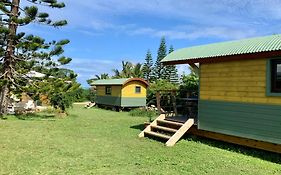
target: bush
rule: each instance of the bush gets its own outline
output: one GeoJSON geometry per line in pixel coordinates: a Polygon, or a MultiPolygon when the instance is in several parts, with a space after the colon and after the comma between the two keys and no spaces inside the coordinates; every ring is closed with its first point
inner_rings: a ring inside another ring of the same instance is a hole
{"type": "Polygon", "coordinates": [[[47,108],[40,111],[40,113],[54,114],[57,114],[61,111],[59,109],[55,109],[55,108],[49,106],[48,108],[47,106],[47,108]]]}
{"type": "Polygon", "coordinates": [[[133,116],[142,117],[148,117],[150,123],[152,120],[152,118],[156,117],[158,115],[157,111],[153,110],[148,110],[144,108],[136,108],[138,109],[134,109],[129,112],[129,115],[133,116]]]}
{"type": "Polygon", "coordinates": [[[156,93],[158,91],[165,91],[178,90],[178,86],[177,85],[170,82],[166,80],[158,80],[155,82],[150,84],[149,90],[153,93],[156,93]]]}
{"type": "Polygon", "coordinates": [[[191,74],[187,75],[183,75],[182,78],[182,83],[179,88],[179,96],[182,97],[194,96],[198,96],[199,80],[198,74],[197,76],[193,71],[191,74]]]}
{"type": "Polygon", "coordinates": [[[90,88],[89,90],[88,88],[88,93],[86,97],[88,101],[93,102],[95,102],[96,98],[96,92],[94,90],[90,88]]]}
{"type": "Polygon", "coordinates": [[[94,90],[90,88],[88,89],[80,88],[76,90],[73,94],[74,98],[75,98],[75,102],[83,102],[87,101],[94,102],[95,100],[96,94],[94,90]]]}

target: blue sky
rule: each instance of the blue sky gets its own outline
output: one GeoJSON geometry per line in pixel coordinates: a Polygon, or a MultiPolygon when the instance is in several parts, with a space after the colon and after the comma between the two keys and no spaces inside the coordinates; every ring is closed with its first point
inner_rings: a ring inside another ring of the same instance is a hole
{"type": "MultiPolygon", "coordinates": [[[[66,8],[59,10],[47,9],[43,8],[42,10],[47,10],[54,19],[67,19],[70,24],[66,27],[55,29],[49,27],[37,25],[27,26],[23,31],[35,33],[49,40],[70,38],[71,42],[65,49],[65,55],[74,59],[69,67],[74,70],[78,75],[78,81],[85,87],[87,87],[86,79],[93,78],[95,74],[106,73],[112,74],[112,68],[120,68],[121,61],[125,60],[133,62],[143,62],[148,48],[152,51],[155,60],[161,36],[165,36],[168,46],[173,45],[175,49],[196,45],[243,38],[281,33],[281,0],[170,0],[78,0],[64,0],[66,8]]],[[[178,67],[180,73],[189,71],[187,65],[183,65],[178,67]]]]}

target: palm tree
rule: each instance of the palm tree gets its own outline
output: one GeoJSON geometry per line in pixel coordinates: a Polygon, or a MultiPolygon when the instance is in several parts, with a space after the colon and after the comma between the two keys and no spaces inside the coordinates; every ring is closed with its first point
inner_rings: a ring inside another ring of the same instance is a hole
{"type": "Polygon", "coordinates": [[[95,78],[88,79],[87,82],[90,86],[95,80],[107,79],[111,78],[108,76],[110,75],[106,73],[102,73],[99,75],[95,75],[95,78]]]}
{"type": "Polygon", "coordinates": [[[121,74],[122,78],[127,78],[131,77],[133,66],[134,65],[130,62],[128,61],[124,62],[126,61],[122,61],[122,69],[121,74]]]}
{"type": "Polygon", "coordinates": [[[143,68],[143,67],[141,63],[137,63],[137,64],[133,66],[132,73],[132,77],[136,78],[140,78],[143,77],[143,70],[142,72],[143,68]]]}
{"type": "Polygon", "coordinates": [[[115,74],[111,77],[114,78],[121,78],[121,74],[119,70],[117,69],[112,69],[112,70],[114,73],[115,74]]]}
{"type": "Polygon", "coordinates": [[[96,79],[95,77],[96,80],[105,79],[109,79],[109,77],[110,79],[109,74],[105,73],[103,73],[99,75],[95,75],[96,79]]]}
{"type": "Polygon", "coordinates": [[[117,69],[113,69],[114,74],[113,78],[127,78],[138,77],[142,77],[142,64],[140,63],[135,64],[135,65],[132,63],[128,61],[122,61],[122,70],[120,71],[117,69]]]}

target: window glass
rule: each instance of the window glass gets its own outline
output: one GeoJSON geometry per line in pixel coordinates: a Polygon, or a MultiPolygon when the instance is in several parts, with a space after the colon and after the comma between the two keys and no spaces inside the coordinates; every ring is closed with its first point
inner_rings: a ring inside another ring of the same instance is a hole
{"type": "Polygon", "coordinates": [[[281,60],[279,59],[275,60],[272,60],[271,63],[271,92],[276,93],[281,93],[281,60]]]}
{"type": "Polygon", "coordinates": [[[136,86],[135,89],[135,93],[141,93],[141,87],[140,86],[136,86]]]}
{"type": "Polygon", "coordinates": [[[107,95],[111,95],[111,86],[106,86],[105,91],[106,96],[107,95]]]}
{"type": "Polygon", "coordinates": [[[280,90],[281,90],[281,63],[279,63],[278,62],[277,67],[276,78],[277,76],[276,81],[276,88],[280,90]]]}

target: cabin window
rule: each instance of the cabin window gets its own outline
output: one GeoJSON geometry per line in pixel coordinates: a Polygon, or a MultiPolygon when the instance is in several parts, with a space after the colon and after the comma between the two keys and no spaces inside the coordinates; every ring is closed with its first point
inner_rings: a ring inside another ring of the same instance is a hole
{"type": "Polygon", "coordinates": [[[274,59],[272,60],[271,61],[271,93],[281,93],[281,59],[274,59]]]}
{"type": "Polygon", "coordinates": [[[135,89],[135,93],[141,93],[141,86],[136,86],[135,89]]]}
{"type": "Polygon", "coordinates": [[[107,95],[111,95],[112,90],[111,86],[106,86],[105,89],[105,94],[107,95]]]}

